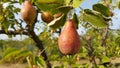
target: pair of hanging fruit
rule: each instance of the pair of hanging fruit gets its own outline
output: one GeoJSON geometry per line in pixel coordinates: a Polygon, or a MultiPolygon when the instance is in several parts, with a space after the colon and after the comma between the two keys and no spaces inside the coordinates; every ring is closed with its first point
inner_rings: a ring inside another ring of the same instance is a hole
{"type": "MultiPolygon", "coordinates": [[[[80,39],[78,34],[76,30],[76,28],[74,24],[75,24],[73,20],[68,20],[65,25],[62,31],[58,40],[59,50],[60,48],[61,53],[68,55],[73,54],[75,54],[79,51],[80,47],[80,39]]],[[[35,19],[37,15],[37,13],[35,9],[31,3],[30,0],[26,0],[24,3],[24,7],[22,8],[20,13],[23,20],[29,25],[33,25],[35,19]]],[[[54,18],[55,17],[62,15],[60,14],[52,16],[52,14],[48,12],[43,12],[41,16],[42,20],[48,23],[52,21],[54,18]]]]}
{"type": "MultiPolygon", "coordinates": [[[[32,25],[33,24],[35,19],[37,15],[37,12],[30,1],[31,0],[26,0],[24,3],[24,5],[20,12],[22,18],[28,25],[32,25]]],[[[61,13],[58,13],[54,15],[53,16],[51,12],[49,12],[45,11],[47,12],[42,12],[41,15],[42,20],[47,23],[49,23],[53,20],[55,19],[53,18],[56,18],[62,15],[61,13]]]]}

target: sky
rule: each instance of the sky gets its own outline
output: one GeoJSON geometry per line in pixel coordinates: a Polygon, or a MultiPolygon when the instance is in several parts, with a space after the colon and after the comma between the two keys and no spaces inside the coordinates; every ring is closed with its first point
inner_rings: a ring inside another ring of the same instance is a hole
{"type": "MultiPolygon", "coordinates": [[[[120,26],[120,19],[117,18],[120,18],[120,10],[116,9],[113,11],[115,13],[113,17],[112,18],[113,25],[109,27],[113,29],[118,29],[120,26]]],[[[84,1],[80,6],[84,9],[92,9],[92,5],[98,3],[99,0],[84,0],[84,1]]],[[[16,40],[21,40],[27,38],[27,36],[23,36],[17,35],[16,37],[8,38],[8,36],[3,34],[0,35],[0,41],[1,39],[5,40],[9,39],[16,40]]],[[[81,28],[78,29],[79,33],[84,33],[85,31],[85,29],[84,28],[80,26],[81,28]]],[[[21,18],[19,13],[17,16],[16,14],[16,18],[19,18],[17,19],[21,18]]],[[[15,6],[22,8],[23,5],[21,6],[17,4],[15,6]]],[[[36,30],[34,31],[37,31],[37,35],[38,34],[42,31],[36,30]]],[[[39,17],[37,18],[40,18],[40,14],[39,17]]],[[[42,28],[41,26],[40,28],[42,28]]],[[[5,6],[6,6],[6,5],[5,4],[5,6]]]]}

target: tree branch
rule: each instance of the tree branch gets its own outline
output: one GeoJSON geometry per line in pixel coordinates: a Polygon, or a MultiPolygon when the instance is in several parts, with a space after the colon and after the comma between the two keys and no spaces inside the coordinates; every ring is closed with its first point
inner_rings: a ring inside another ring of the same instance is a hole
{"type": "MultiPolygon", "coordinates": [[[[33,39],[36,44],[36,45],[39,49],[43,58],[44,57],[45,62],[46,61],[47,68],[51,68],[51,65],[48,59],[48,57],[44,49],[45,49],[42,43],[42,41],[39,39],[39,37],[35,34],[35,32],[34,32],[34,26],[35,26],[35,24],[37,22],[37,16],[36,16],[36,18],[32,26],[31,26],[28,25],[28,30],[27,30],[29,34],[29,36],[30,38],[33,39]]],[[[38,10],[37,10],[37,13],[38,13],[38,10]]],[[[37,15],[38,15],[38,14],[37,15]]]]}
{"type": "Polygon", "coordinates": [[[4,34],[11,35],[16,35],[20,34],[29,35],[29,33],[22,30],[18,30],[14,31],[10,30],[6,31],[4,30],[0,30],[0,34],[4,34]]]}
{"type": "MultiPolygon", "coordinates": [[[[37,15],[36,18],[33,24],[32,25],[31,27],[30,24],[27,24],[26,28],[27,27],[24,31],[24,27],[23,29],[22,24],[17,22],[19,25],[20,29],[16,30],[15,28],[15,30],[11,30],[5,31],[4,29],[0,29],[0,34],[14,35],[22,34],[25,35],[29,36],[32,40],[33,38],[33,40],[36,44],[36,45],[39,49],[41,52],[41,56],[44,57],[45,63],[46,61],[47,68],[51,68],[51,65],[49,61],[46,53],[44,49],[44,47],[41,40],[39,38],[35,33],[34,28],[35,24],[37,21],[37,15]]],[[[38,9],[37,12],[38,14],[38,9]]]]}
{"type": "Polygon", "coordinates": [[[96,68],[97,68],[97,64],[95,58],[94,52],[94,48],[93,48],[91,43],[92,39],[92,37],[88,35],[86,35],[86,40],[85,38],[86,42],[86,47],[88,51],[88,56],[89,54],[90,60],[89,58],[90,62],[93,62],[91,63],[95,64],[96,68]]]}
{"type": "Polygon", "coordinates": [[[115,31],[120,31],[120,29],[114,29],[108,28],[108,30],[115,31]]]}

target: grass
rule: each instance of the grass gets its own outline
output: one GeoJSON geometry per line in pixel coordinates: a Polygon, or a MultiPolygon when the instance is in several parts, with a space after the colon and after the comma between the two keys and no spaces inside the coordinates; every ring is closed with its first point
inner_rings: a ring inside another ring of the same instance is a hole
{"type": "MultiPolygon", "coordinates": [[[[1,63],[0,68],[29,68],[28,65],[29,64],[22,64],[16,63],[18,64],[2,64],[1,63]]],[[[116,65],[120,66],[120,57],[116,58],[118,57],[113,57],[112,59],[111,57],[111,63],[114,65],[118,64],[116,65]]],[[[87,60],[82,59],[79,61],[79,64],[89,63],[87,64],[91,63],[87,60]]],[[[55,65],[55,67],[57,63],[59,67],[59,62],[52,62],[53,66],[55,65]]],[[[97,63],[99,64],[99,60],[97,63]]]]}
{"type": "Polygon", "coordinates": [[[29,68],[28,65],[29,64],[2,64],[1,63],[0,68],[29,68]]]}

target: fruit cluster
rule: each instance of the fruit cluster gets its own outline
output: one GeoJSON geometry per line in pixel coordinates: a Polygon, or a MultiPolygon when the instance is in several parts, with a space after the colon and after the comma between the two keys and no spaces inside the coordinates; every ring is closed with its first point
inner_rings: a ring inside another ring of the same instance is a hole
{"type": "MultiPolygon", "coordinates": [[[[77,33],[75,25],[74,26],[75,22],[71,19],[69,20],[68,20],[64,26],[63,30],[62,31],[58,40],[59,50],[60,48],[61,53],[66,55],[75,54],[79,51],[80,47],[80,39],[78,33],[77,33]]],[[[35,19],[37,15],[37,13],[35,9],[29,0],[27,0],[24,2],[24,6],[21,10],[21,15],[22,19],[27,23],[25,24],[32,25],[33,25],[35,19]]],[[[57,18],[61,16],[62,14],[63,13],[58,13],[54,15],[53,15],[49,12],[42,12],[41,15],[42,20],[47,23],[49,23],[55,18],[57,18]]]]}

